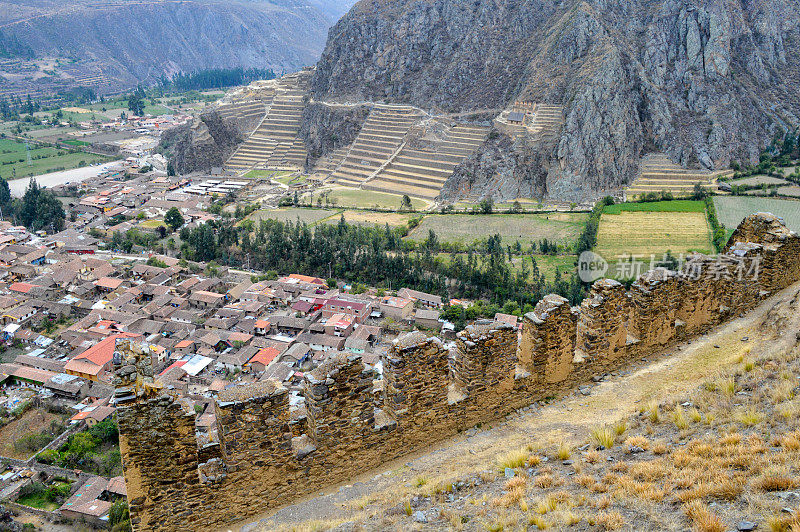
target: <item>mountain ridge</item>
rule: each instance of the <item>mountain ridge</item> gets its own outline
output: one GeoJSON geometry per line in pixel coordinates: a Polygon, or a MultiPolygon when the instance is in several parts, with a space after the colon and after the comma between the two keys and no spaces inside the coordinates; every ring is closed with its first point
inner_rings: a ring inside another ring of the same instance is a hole
{"type": "MultiPolygon", "coordinates": [[[[630,0],[622,3],[599,0],[573,0],[556,4],[541,1],[479,0],[468,4],[449,0],[362,0],[330,30],[330,35],[312,83],[315,98],[330,101],[382,101],[457,112],[510,106],[516,99],[563,106],[564,127],[554,143],[539,143],[537,156],[516,159],[538,161],[535,189],[564,200],[585,199],[618,189],[638,176],[641,158],[648,153],[663,152],[685,167],[720,169],[734,161],[754,162],[778,129],[800,125],[800,95],[793,80],[800,78],[800,7],[788,0],[738,1],[630,0]]],[[[455,181],[491,174],[497,160],[482,150],[469,163],[472,173],[456,171],[455,181]]],[[[446,189],[463,189],[463,182],[449,183],[446,189]]],[[[514,141],[528,152],[531,143],[514,141]]],[[[530,174],[515,168],[510,175],[530,174]]]]}

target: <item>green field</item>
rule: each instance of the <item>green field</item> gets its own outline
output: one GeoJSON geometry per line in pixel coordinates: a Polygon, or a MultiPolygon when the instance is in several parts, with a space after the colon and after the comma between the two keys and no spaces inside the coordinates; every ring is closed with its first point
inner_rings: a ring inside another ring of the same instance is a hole
{"type": "Polygon", "coordinates": [[[391,227],[397,227],[408,223],[410,219],[419,215],[408,213],[391,213],[357,210],[348,210],[341,212],[335,212],[333,216],[323,221],[332,224],[338,223],[341,217],[344,216],[346,222],[355,225],[371,225],[384,226],[387,224],[391,227]]]}
{"type": "Polygon", "coordinates": [[[244,174],[242,177],[248,179],[270,179],[277,182],[288,185],[291,183],[300,183],[304,181],[303,177],[297,175],[297,172],[285,171],[263,170],[255,169],[244,174]]]}
{"type": "Polygon", "coordinates": [[[629,256],[648,258],[652,255],[661,258],[668,250],[676,255],[694,252],[711,253],[712,249],[710,228],[705,211],[705,204],[701,201],[676,200],[671,201],[644,203],[630,203],[607,206],[600,220],[595,251],[610,261],[629,256]]]}
{"type": "MultiPolygon", "coordinates": [[[[331,203],[335,202],[335,205],[340,207],[392,209],[399,209],[401,205],[402,195],[391,194],[380,192],[350,188],[335,188],[330,190],[320,191],[316,191],[313,195],[315,205],[320,196],[328,198],[331,203]]],[[[412,204],[415,210],[424,210],[430,206],[429,202],[421,199],[411,198],[412,204]]],[[[309,195],[307,194],[303,196],[303,201],[308,201],[309,195]]]]}
{"type": "Polygon", "coordinates": [[[299,221],[312,225],[332,216],[336,216],[338,221],[338,216],[342,211],[342,209],[319,209],[297,208],[282,208],[273,210],[260,210],[253,213],[247,218],[257,222],[261,220],[272,219],[284,222],[295,222],[299,221]]]}
{"type": "Polygon", "coordinates": [[[64,170],[68,170],[101,162],[111,161],[111,158],[104,156],[81,152],[75,153],[68,153],[64,155],[56,155],[42,159],[36,160],[32,160],[29,166],[26,161],[13,164],[0,165],[0,177],[8,180],[18,178],[34,176],[56,171],[64,170]]]}
{"type": "Polygon", "coordinates": [[[734,230],[746,216],[758,212],[768,212],[782,217],[789,228],[795,231],[800,231],[800,202],[791,200],[756,197],[730,196],[720,196],[714,198],[714,202],[720,222],[724,224],[729,231],[734,230]]]}
{"type": "Polygon", "coordinates": [[[577,239],[588,217],[586,213],[550,213],[546,214],[473,215],[427,215],[421,223],[407,238],[411,240],[422,241],[428,237],[429,230],[433,230],[441,242],[458,242],[464,244],[470,244],[476,241],[485,240],[498,233],[505,244],[511,244],[519,240],[524,247],[545,238],[566,245],[572,245],[577,239]]]}
{"type": "Polygon", "coordinates": [[[670,201],[665,201],[638,203],[625,203],[610,205],[605,207],[603,213],[606,214],[619,214],[623,212],[705,212],[705,205],[703,201],[681,200],[674,200],[670,201]]]}

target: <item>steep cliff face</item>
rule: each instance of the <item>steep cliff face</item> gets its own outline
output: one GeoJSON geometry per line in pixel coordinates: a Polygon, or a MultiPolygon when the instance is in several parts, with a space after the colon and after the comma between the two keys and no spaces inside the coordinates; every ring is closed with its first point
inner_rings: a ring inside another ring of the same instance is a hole
{"type": "Polygon", "coordinates": [[[445,201],[454,201],[464,198],[478,199],[486,197],[494,197],[500,199],[508,199],[526,197],[543,197],[547,189],[546,179],[548,172],[549,158],[546,151],[537,146],[532,146],[523,139],[516,140],[500,131],[493,130],[478,151],[457,167],[453,175],[445,184],[441,192],[441,198],[445,201]]]}
{"type": "MultiPolygon", "coordinates": [[[[315,97],[338,101],[370,100],[400,102],[449,111],[504,108],[517,99],[564,106],[564,125],[555,146],[541,145],[536,159],[546,170],[546,192],[553,197],[572,200],[598,195],[631,181],[637,175],[642,154],[660,150],[687,167],[724,168],[733,160],[754,161],[777,127],[796,127],[800,122],[800,95],[796,81],[800,75],[800,5],[794,0],[623,0],[569,0],[557,3],[540,0],[476,0],[470,3],[453,0],[362,0],[332,29],[313,81],[315,97]]],[[[465,165],[486,176],[488,147],[465,165]]],[[[463,184],[464,175],[456,176],[450,190],[463,184]]]]}
{"type": "Polygon", "coordinates": [[[216,111],[210,111],[203,114],[193,124],[176,127],[166,131],[162,136],[158,151],[166,156],[179,174],[185,174],[197,171],[208,171],[211,167],[221,167],[233,153],[238,145],[244,140],[243,130],[252,130],[251,124],[241,124],[234,120],[222,118],[216,111]]]}
{"type": "Polygon", "coordinates": [[[337,149],[347,146],[354,141],[370,111],[370,106],[363,105],[349,106],[331,106],[320,103],[311,103],[304,108],[302,125],[298,136],[304,141],[308,153],[307,162],[307,169],[312,168],[320,158],[330,154],[337,149]]]}

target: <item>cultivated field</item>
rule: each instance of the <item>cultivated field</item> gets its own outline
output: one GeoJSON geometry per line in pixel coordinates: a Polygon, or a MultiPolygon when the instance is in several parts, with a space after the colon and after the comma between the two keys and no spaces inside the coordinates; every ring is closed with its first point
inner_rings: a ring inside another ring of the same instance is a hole
{"type": "Polygon", "coordinates": [[[777,193],[785,196],[800,197],[800,186],[794,185],[788,185],[790,186],[785,186],[777,188],[777,193]]]}
{"type": "Polygon", "coordinates": [[[714,201],[719,219],[729,230],[735,229],[744,218],[750,214],[757,212],[769,212],[782,217],[789,228],[795,231],[800,231],[800,202],[781,199],[732,196],[715,197],[714,201]]]}
{"type": "Polygon", "coordinates": [[[574,244],[589,216],[583,213],[551,213],[544,214],[487,215],[428,215],[422,222],[407,238],[418,241],[424,241],[428,236],[429,230],[433,230],[441,241],[468,244],[478,240],[485,240],[498,233],[506,244],[512,244],[518,240],[524,247],[545,238],[566,245],[574,244]]]}
{"type": "Polygon", "coordinates": [[[332,212],[332,216],[325,220],[325,223],[339,223],[340,215],[344,215],[346,222],[351,224],[360,225],[374,225],[383,226],[387,223],[391,228],[406,224],[415,214],[373,212],[369,211],[358,211],[348,210],[341,213],[332,212]]]}
{"type": "Polygon", "coordinates": [[[597,239],[596,252],[608,260],[633,255],[648,258],[652,255],[660,258],[665,252],[670,251],[675,255],[695,251],[710,253],[712,249],[710,238],[710,229],[704,212],[648,212],[622,211],[618,214],[604,213],[600,222],[597,239]]]}
{"type": "Polygon", "coordinates": [[[728,181],[732,185],[781,185],[787,183],[783,180],[775,177],[763,175],[758,175],[745,178],[734,180],[728,181]]]}
{"type": "MultiPolygon", "coordinates": [[[[337,206],[343,207],[364,208],[395,209],[399,209],[401,205],[402,195],[389,194],[381,192],[342,187],[338,187],[327,190],[317,191],[314,194],[314,203],[321,195],[326,197],[337,206]]],[[[415,210],[423,210],[429,207],[430,203],[424,200],[415,198],[411,198],[412,205],[415,210]]],[[[308,195],[303,195],[303,201],[308,201],[308,195]]]]}
{"type": "Polygon", "coordinates": [[[296,208],[283,208],[281,209],[256,211],[247,218],[257,222],[261,220],[272,219],[284,222],[304,222],[310,225],[313,225],[329,217],[340,214],[341,210],[316,209],[296,208]]]}
{"type": "Polygon", "coordinates": [[[109,157],[80,152],[74,153],[69,153],[65,150],[60,150],[50,147],[36,147],[32,144],[30,152],[31,161],[28,165],[25,143],[7,139],[0,139],[0,176],[6,180],[39,175],[53,171],[71,169],[111,160],[109,157]]]}

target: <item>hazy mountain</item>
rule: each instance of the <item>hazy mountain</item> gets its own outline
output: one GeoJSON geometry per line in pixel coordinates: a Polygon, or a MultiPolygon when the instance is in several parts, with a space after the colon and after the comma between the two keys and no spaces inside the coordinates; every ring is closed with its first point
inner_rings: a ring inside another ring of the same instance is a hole
{"type": "Polygon", "coordinates": [[[0,1],[0,27],[4,40],[13,41],[15,49],[33,52],[39,58],[50,56],[94,61],[106,76],[128,83],[154,79],[162,74],[216,67],[249,67],[272,68],[278,73],[314,64],[323,48],[329,27],[349,4],[332,0],[122,0],[93,2],[36,0],[0,1]]]}

